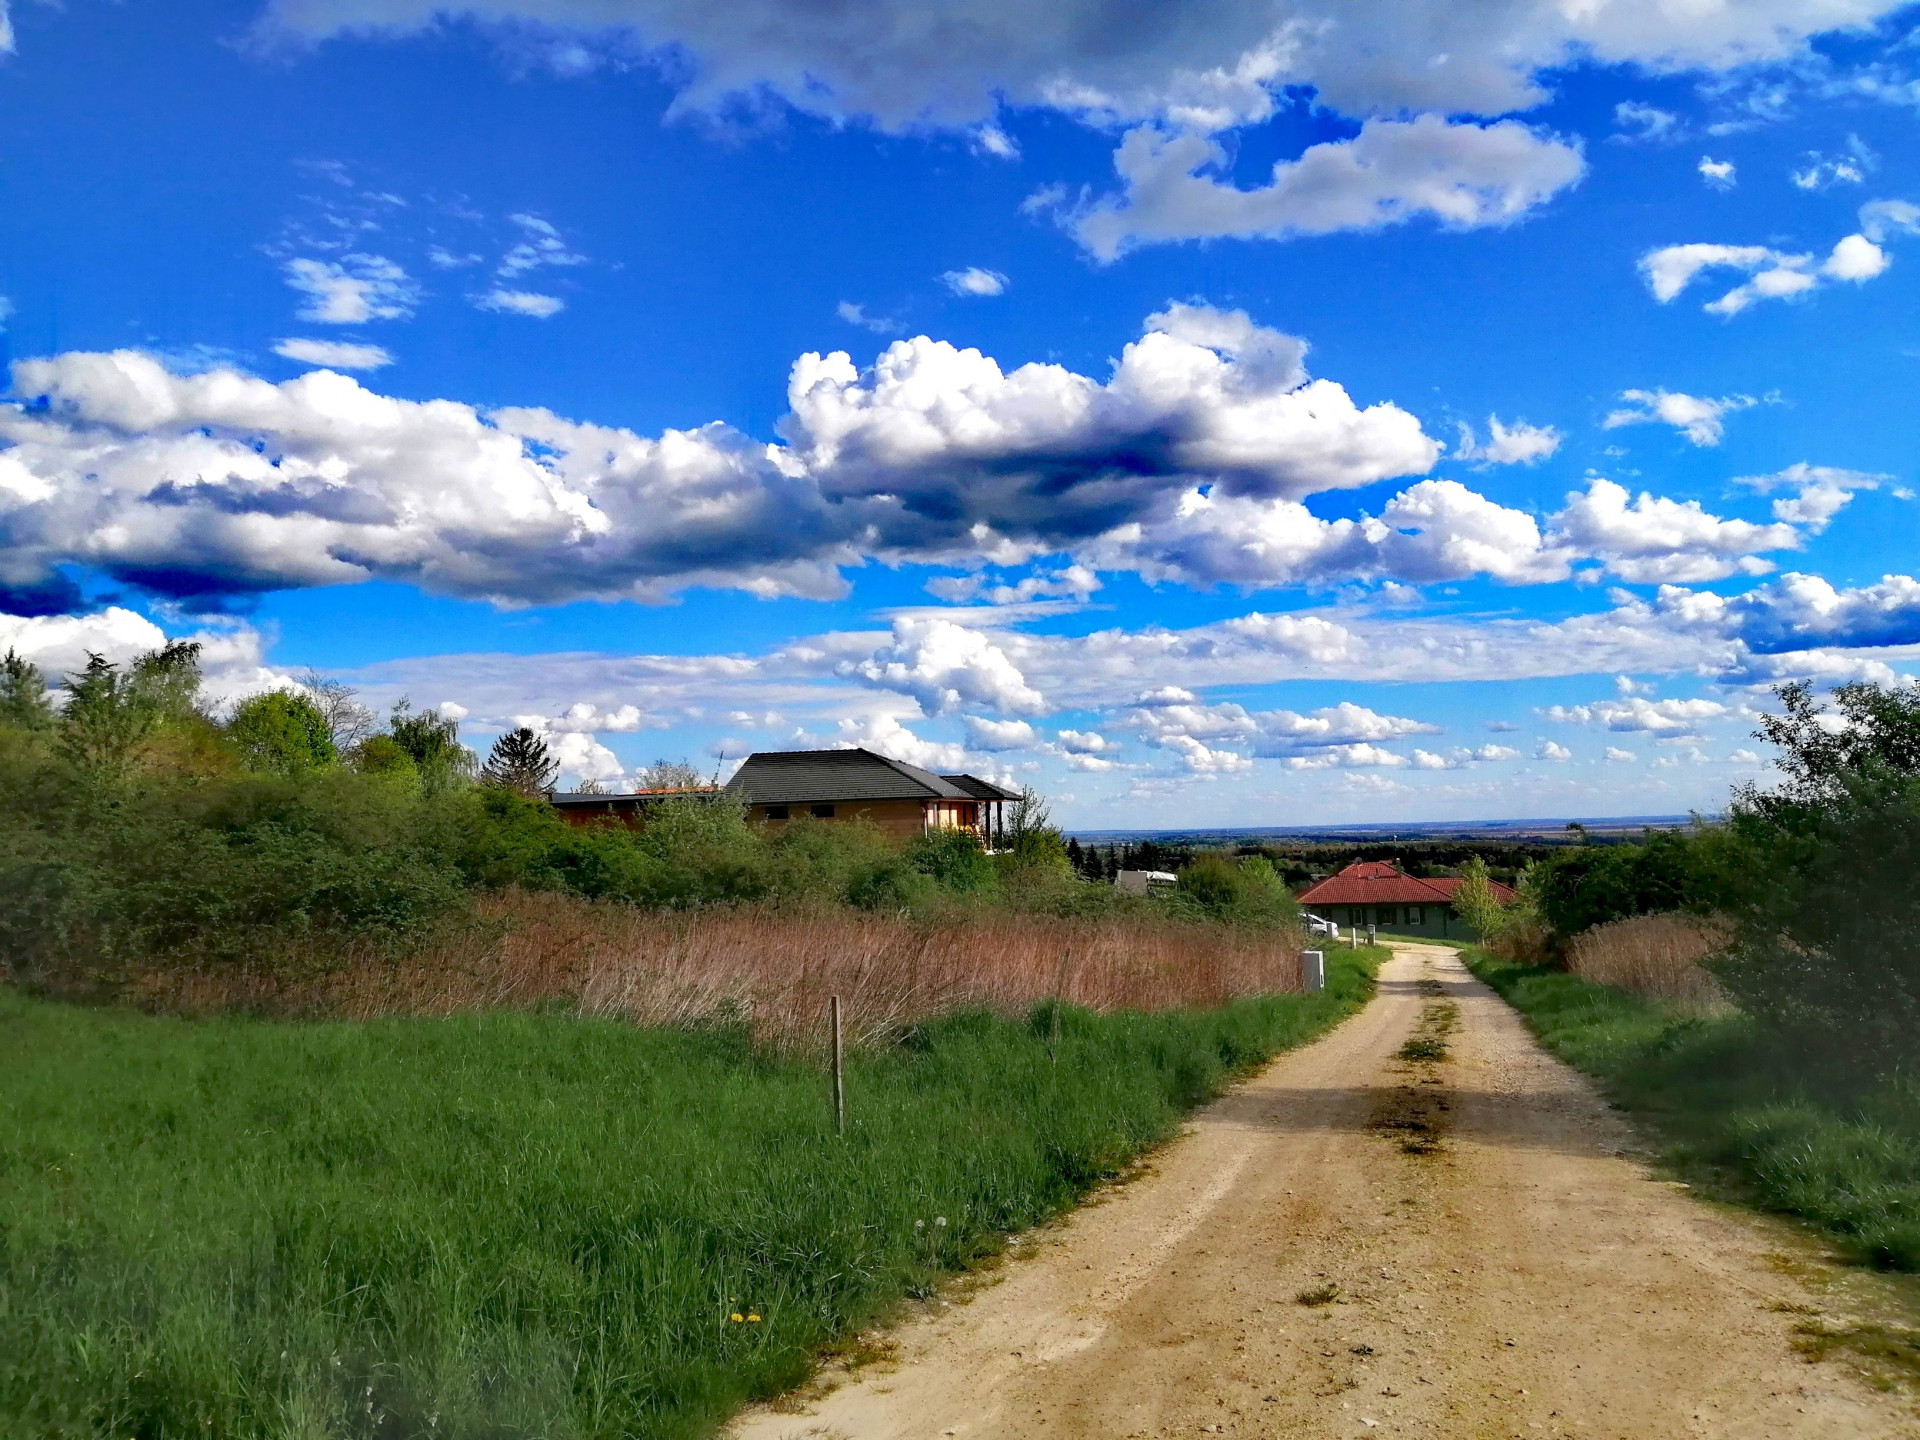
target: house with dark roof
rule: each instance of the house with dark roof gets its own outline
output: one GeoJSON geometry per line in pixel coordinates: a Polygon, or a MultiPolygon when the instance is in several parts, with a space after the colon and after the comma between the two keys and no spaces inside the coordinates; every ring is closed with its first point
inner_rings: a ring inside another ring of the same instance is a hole
{"type": "Polygon", "coordinates": [[[902,843],[937,830],[968,829],[991,847],[1003,832],[1005,805],[1020,799],[1019,794],[969,774],[942,775],[858,747],[818,751],[758,752],[749,756],[726,786],[726,792],[747,804],[750,818],[777,826],[802,817],[828,821],[863,817],[902,843]]]}
{"type": "MultiPolygon", "coordinates": [[[[1463,882],[1459,877],[1413,878],[1387,862],[1359,862],[1309,887],[1297,898],[1309,913],[1343,926],[1376,926],[1379,931],[1468,940],[1478,938],[1452,907],[1453,894],[1463,882]]],[[[1497,882],[1488,882],[1494,898],[1504,904],[1516,898],[1511,888],[1497,882]]]]}

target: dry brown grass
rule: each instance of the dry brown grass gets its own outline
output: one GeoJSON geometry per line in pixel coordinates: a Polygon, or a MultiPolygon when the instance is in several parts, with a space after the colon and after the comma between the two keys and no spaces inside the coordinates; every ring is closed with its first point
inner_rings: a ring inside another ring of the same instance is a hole
{"type": "Polygon", "coordinates": [[[1729,931],[1719,923],[1687,915],[1665,914],[1630,918],[1595,927],[1572,939],[1566,952],[1569,971],[1590,981],[1706,1010],[1726,1004],[1720,989],[1700,962],[1727,946],[1729,931]]]}
{"type": "Polygon", "coordinates": [[[590,904],[563,895],[510,893],[481,901],[482,923],[402,961],[366,957],[300,976],[286,969],[147,973],[135,979],[134,994],[147,1005],[192,1012],[227,1010],[365,1018],[394,1014],[431,1014],[560,1003],[649,1025],[682,1025],[729,1018],[746,1023],[761,1043],[802,1048],[816,1044],[828,995],[841,995],[852,1043],[878,1040],[919,1018],[968,1003],[1014,1012],[1059,993],[1071,1003],[1101,1010],[1212,1006],[1247,995],[1298,990],[1301,940],[1290,931],[1262,932],[1141,915],[1088,919],[983,911],[929,924],[847,910],[749,908],[665,913],[590,904]]]}

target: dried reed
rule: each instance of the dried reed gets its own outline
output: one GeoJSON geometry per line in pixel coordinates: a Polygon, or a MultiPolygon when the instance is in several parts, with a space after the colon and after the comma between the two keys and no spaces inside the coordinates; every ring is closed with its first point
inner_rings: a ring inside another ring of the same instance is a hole
{"type": "Polygon", "coordinates": [[[871,1044],[928,1015],[974,1003],[1013,1013],[1053,996],[1099,1011],[1214,1006],[1242,996],[1298,990],[1301,939],[1291,931],[1262,932],[1153,916],[1070,918],[1002,911],[967,912],[935,923],[836,909],[747,908],[665,913],[587,903],[557,894],[508,893],[481,901],[482,923],[401,961],[365,956],[307,975],[276,969],[144,973],[134,991],[147,1004],[195,1012],[226,1009],[363,1018],[563,1003],[649,1025],[686,1025],[729,1019],[746,1024],[759,1042],[788,1049],[816,1045],[828,995],[842,996],[850,1041],[871,1044]]]}
{"type": "Polygon", "coordinates": [[[1726,1002],[1717,984],[1700,962],[1725,948],[1731,935],[1722,923],[1676,913],[1636,917],[1597,926],[1575,937],[1567,949],[1568,970],[1581,978],[1706,1011],[1721,1008],[1726,1002]]]}

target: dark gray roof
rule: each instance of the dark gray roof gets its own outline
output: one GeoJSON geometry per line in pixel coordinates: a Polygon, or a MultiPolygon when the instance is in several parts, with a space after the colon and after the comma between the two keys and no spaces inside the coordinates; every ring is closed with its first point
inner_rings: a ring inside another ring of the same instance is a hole
{"type": "Polygon", "coordinates": [[[610,811],[621,811],[639,809],[670,798],[706,798],[715,792],[701,788],[688,788],[679,790],[663,790],[620,794],[608,793],[554,792],[547,796],[549,803],[557,808],[568,809],[602,809],[610,811]]]}
{"type": "Polygon", "coordinates": [[[968,774],[952,774],[941,776],[944,780],[977,799],[991,801],[1017,801],[1022,798],[1019,792],[1011,791],[993,783],[968,774]]]}
{"type": "Polygon", "coordinates": [[[753,753],[725,788],[750,804],[796,804],[898,799],[973,799],[969,793],[930,771],[859,748],[831,750],[753,753]]]}

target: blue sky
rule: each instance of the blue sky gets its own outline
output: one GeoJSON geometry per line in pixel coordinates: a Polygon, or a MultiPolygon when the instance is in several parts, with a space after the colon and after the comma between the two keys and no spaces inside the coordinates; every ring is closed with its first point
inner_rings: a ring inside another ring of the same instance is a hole
{"type": "Polygon", "coordinates": [[[1714,808],[1762,766],[1751,717],[1782,679],[1911,681],[1920,634],[1913,393],[1920,366],[1919,13],[1875,2],[1555,5],[1071,4],[684,5],[664,0],[125,0],[0,0],[0,359],[0,638],[55,671],[183,634],[202,638],[215,691],[229,698],[321,669],[369,698],[454,706],[476,746],[518,722],[544,729],[575,775],[619,786],[656,756],[725,767],[752,749],[846,743],[1035,784],[1085,828],[1645,813],[1714,808]]]}

